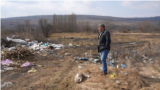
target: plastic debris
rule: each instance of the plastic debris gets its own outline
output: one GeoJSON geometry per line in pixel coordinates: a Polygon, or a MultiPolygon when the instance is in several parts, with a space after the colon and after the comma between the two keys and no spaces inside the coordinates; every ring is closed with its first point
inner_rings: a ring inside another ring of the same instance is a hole
{"type": "Polygon", "coordinates": [[[22,67],[28,67],[33,65],[29,62],[27,62],[23,64],[22,67]]]}
{"type": "Polygon", "coordinates": [[[74,45],[70,43],[68,46],[72,47],[74,45]]]}
{"type": "Polygon", "coordinates": [[[15,47],[11,47],[6,50],[8,51],[15,50],[17,48],[15,47]]]}
{"type": "Polygon", "coordinates": [[[6,65],[8,66],[14,63],[12,62],[14,61],[12,61],[8,59],[4,60],[1,61],[2,65],[6,65]]]}
{"type": "Polygon", "coordinates": [[[114,63],[113,65],[112,61],[110,61],[110,66],[113,67],[114,67],[114,63]]]}
{"type": "Polygon", "coordinates": [[[80,60],[82,60],[87,61],[88,59],[84,57],[80,58],[80,60]]]}
{"type": "Polygon", "coordinates": [[[47,65],[36,65],[39,67],[45,67],[47,65]]]}
{"type": "Polygon", "coordinates": [[[154,76],[152,76],[152,78],[157,78],[154,76]]]}
{"type": "Polygon", "coordinates": [[[113,74],[110,74],[109,77],[112,78],[116,77],[117,76],[114,72],[113,74]]]}
{"type": "Polygon", "coordinates": [[[13,70],[13,67],[5,67],[4,70],[13,70]]]}
{"type": "Polygon", "coordinates": [[[117,68],[119,68],[119,65],[117,65],[117,68]]]}
{"type": "Polygon", "coordinates": [[[33,67],[32,69],[27,72],[29,73],[33,73],[37,71],[37,69],[36,71],[33,67]]]}
{"type": "Polygon", "coordinates": [[[118,80],[116,80],[116,83],[119,84],[121,82],[118,80]]]}
{"type": "Polygon", "coordinates": [[[8,87],[10,87],[14,85],[12,82],[4,82],[1,86],[1,88],[8,87]]]}
{"type": "Polygon", "coordinates": [[[74,81],[77,83],[82,82],[83,78],[90,78],[90,76],[89,75],[85,75],[81,72],[80,72],[75,76],[74,81]]]}
{"type": "Polygon", "coordinates": [[[100,67],[101,70],[102,68],[102,66],[98,66],[100,67]]]}
{"type": "Polygon", "coordinates": [[[7,37],[7,40],[10,41],[14,42],[18,44],[26,44],[28,43],[24,40],[20,39],[14,39],[7,37]]]}
{"type": "Polygon", "coordinates": [[[125,68],[126,66],[127,65],[121,64],[121,67],[125,68]]]}
{"type": "Polygon", "coordinates": [[[78,68],[85,68],[85,66],[78,66],[78,68]]]}
{"type": "Polygon", "coordinates": [[[65,53],[66,56],[72,55],[69,53],[65,53]]]}
{"type": "Polygon", "coordinates": [[[4,70],[0,70],[0,73],[5,72],[4,70]]]}
{"type": "Polygon", "coordinates": [[[75,60],[82,60],[87,61],[88,59],[84,57],[80,58],[81,57],[74,57],[75,60]]]}

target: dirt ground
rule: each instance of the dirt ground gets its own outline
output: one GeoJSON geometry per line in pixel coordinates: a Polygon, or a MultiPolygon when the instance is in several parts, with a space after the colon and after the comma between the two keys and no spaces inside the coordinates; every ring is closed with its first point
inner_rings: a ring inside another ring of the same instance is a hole
{"type": "MultiPolygon", "coordinates": [[[[136,64],[132,65],[132,63],[128,64],[126,62],[127,68],[122,68],[110,67],[108,59],[108,75],[104,76],[100,74],[102,70],[100,68],[101,64],[97,64],[86,61],[78,60],[74,60],[74,57],[85,57],[85,53],[87,53],[91,55],[93,54],[97,54],[97,35],[80,33],[72,34],[62,33],[64,34],[53,34],[49,39],[59,40],[57,41],[67,46],[70,42],[74,45],[79,45],[81,46],[76,46],[63,48],[59,50],[53,51],[60,57],[56,57],[51,54],[47,56],[44,56],[33,61],[29,60],[32,63],[36,66],[21,68],[16,68],[13,70],[9,70],[1,73],[1,84],[2,84],[9,81],[13,83],[13,85],[9,87],[0,88],[3,90],[160,90],[160,63],[158,66],[158,64],[160,60],[160,55],[155,55],[154,60],[155,58],[158,63],[154,64],[150,64],[142,65],[144,63],[141,63],[137,62],[136,64]],[[85,74],[86,75],[90,75],[90,78],[86,78],[80,83],[75,83],[74,80],[75,75],[80,72],[81,72],[85,74]],[[26,72],[32,68],[36,68],[37,72],[33,73],[26,72]],[[116,73],[116,75],[113,79],[109,76],[114,73],[116,73]],[[66,53],[71,53],[70,57],[63,55],[66,53]],[[63,37],[74,37],[74,39],[66,39],[63,37]],[[39,67],[35,65],[46,65],[43,67],[39,67]],[[84,68],[78,68],[78,66],[84,66],[84,68]],[[128,74],[124,76],[124,72],[128,74]],[[153,76],[157,77],[155,78],[151,77],[153,76]],[[118,81],[121,83],[116,83],[118,81]],[[130,68],[128,67],[131,66],[130,68]]],[[[152,36],[154,35],[146,34],[139,34],[135,34],[130,35],[122,34],[113,34],[111,35],[112,43],[111,48],[120,47],[118,48],[125,47],[135,47],[139,50],[147,46],[153,48],[160,45],[160,40],[159,42],[160,35],[152,36]],[[131,43],[136,43],[134,44],[129,44],[131,43]]],[[[112,53],[115,50],[111,50],[112,53]]]]}

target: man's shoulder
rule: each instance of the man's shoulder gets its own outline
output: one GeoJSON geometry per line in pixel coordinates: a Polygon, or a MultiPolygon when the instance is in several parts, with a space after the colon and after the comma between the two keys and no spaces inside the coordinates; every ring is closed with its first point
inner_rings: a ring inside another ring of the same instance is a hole
{"type": "Polygon", "coordinates": [[[110,34],[108,30],[104,30],[106,31],[103,33],[108,34],[109,33],[110,34]]]}

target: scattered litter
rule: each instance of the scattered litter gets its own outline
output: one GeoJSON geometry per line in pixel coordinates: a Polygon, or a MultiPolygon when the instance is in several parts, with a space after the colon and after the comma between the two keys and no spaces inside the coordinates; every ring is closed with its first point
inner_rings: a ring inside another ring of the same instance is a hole
{"type": "Polygon", "coordinates": [[[45,67],[47,65],[36,65],[39,67],[45,67]]]}
{"type": "Polygon", "coordinates": [[[74,45],[70,43],[68,46],[72,47],[74,45]]]}
{"type": "Polygon", "coordinates": [[[65,53],[66,56],[72,55],[69,53],[65,53]]]}
{"type": "Polygon", "coordinates": [[[82,60],[87,61],[88,59],[84,57],[80,58],[80,60],[82,60]]]}
{"type": "Polygon", "coordinates": [[[14,85],[12,82],[4,82],[1,86],[1,88],[8,87],[10,87],[14,85]]]}
{"type": "Polygon", "coordinates": [[[110,74],[109,77],[112,78],[116,77],[117,76],[114,72],[113,74],[110,74]]]}
{"type": "Polygon", "coordinates": [[[98,66],[100,67],[101,70],[102,68],[102,66],[98,66]]]}
{"type": "Polygon", "coordinates": [[[12,61],[8,59],[4,60],[1,61],[2,65],[6,65],[9,66],[14,63],[12,62],[14,61],[12,61]]]}
{"type": "Polygon", "coordinates": [[[37,71],[37,69],[36,71],[33,67],[32,69],[27,72],[29,73],[33,73],[37,71]]]}
{"type": "Polygon", "coordinates": [[[63,62],[65,60],[59,60],[63,62]]]}
{"type": "Polygon", "coordinates": [[[15,47],[11,47],[6,50],[8,51],[15,50],[17,48],[15,47]]]}
{"type": "Polygon", "coordinates": [[[7,40],[10,41],[14,42],[18,44],[26,44],[28,43],[24,40],[20,39],[14,39],[7,37],[7,40]]]}
{"type": "Polygon", "coordinates": [[[87,61],[88,59],[84,57],[80,58],[81,57],[74,57],[75,60],[82,60],[87,61]]]}
{"type": "Polygon", "coordinates": [[[127,65],[121,64],[121,67],[125,68],[126,66],[127,65]]]}
{"type": "Polygon", "coordinates": [[[118,80],[116,80],[116,83],[119,84],[121,82],[118,80]]]}
{"type": "Polygon", "coordinates": [[[21,67],[28,67],[33,65],[29,62],[24,63],[21,67]]]}
{"type": "Polygon", "coordinates": [[[85,66],[78,66],[78,68],[85,68],[85,66]]]}
{"type": "Polygon", "coordinates": [[[119,68],[119,65],[117,65],[117,68],[119,68]]]}
{"type": "Polygon", "coordinates": [[[80,72],[75,76],[74,81],[77,83],[82,82],[83,78],[90,78],[90,76],[89,75],[85,75],[81,72],[80,72]]]}
{"type": "Polygon", "coordinates": [[[112,61],[110,61],[110,66],[113,67],[114,67],[114,65],[112,61]]]}
{"type": "Polygon", "coordinates": [[[4,70],[0,70],[0,73],[5,72],[4,70]]]}
{"type": "Polygon", "coordinates": [[[4,70],[13,70],[13,67],[5,67],[4,70]]]}
{"type": "Polygon", "coordinates": [[[157,78],[154,76],[152,76],[152,78],[157,78]]]}

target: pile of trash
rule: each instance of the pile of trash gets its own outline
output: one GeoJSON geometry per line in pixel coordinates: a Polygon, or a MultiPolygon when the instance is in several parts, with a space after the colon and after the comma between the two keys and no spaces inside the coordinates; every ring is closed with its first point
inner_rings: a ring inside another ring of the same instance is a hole
{"type": "Polygon", "coordinates": [[[22,59],[26,58],[26,59],[32,56],[34,56],[34,55],[33,51],[29,50],[26,48],[15,48],[15,49],[8,51],[2,52],[1,55],[1,59],[13,59],[11,60],[16,59],[22,59]]]}
{"type": "Polygon", "coordinates": [[[62,44],[54,44],[50,43],[46,42],[48,43],[39,42],[35,40],[31,41],[30,39],[21,40],[23,39],[15,39],[7,37],[6,40],[3,41],[7,41],[2,43],[1,42],[2,47],[3,47],[1,51],[1,55],[2,55],[1,59],[13,59],[13,58],[17,59],[28,58],[26,57],[31,56],[35,54],[36,53],[38,53],[45,56],[49,53],[50,53],[54,50],[58,50],[64,47],[64,45],[62,44]],[[5,44],[11,44],[9,43],[14,43],[14,45],[10,46],[5,44]]]}

